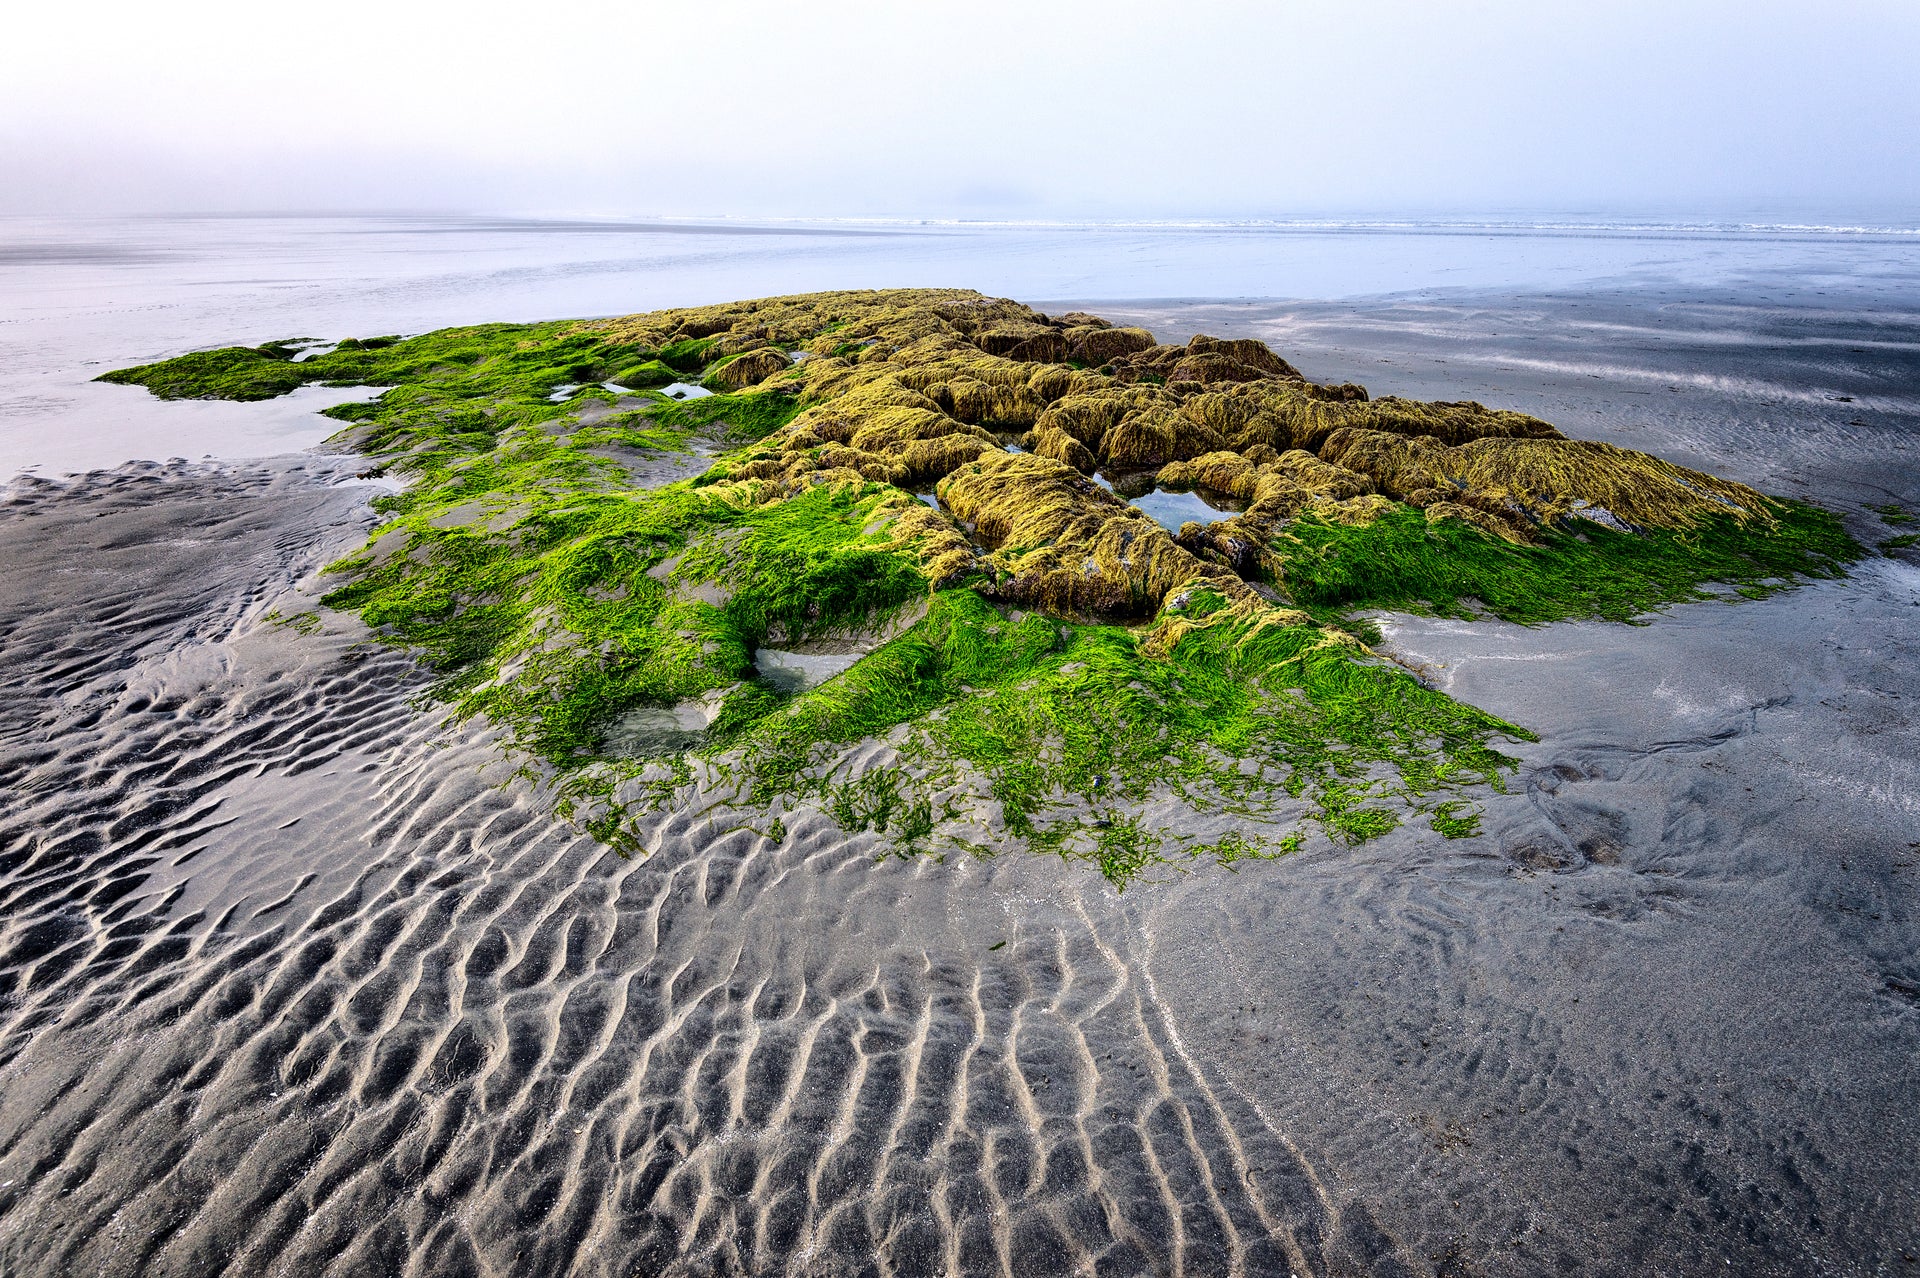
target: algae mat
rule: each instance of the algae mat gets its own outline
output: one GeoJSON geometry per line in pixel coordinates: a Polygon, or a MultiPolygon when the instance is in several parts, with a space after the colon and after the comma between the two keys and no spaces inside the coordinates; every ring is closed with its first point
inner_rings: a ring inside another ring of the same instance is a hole
{"type": "Polygon", "coordinates": [[[202,352],[105,376],[170,397],[269,398],[311,383],[388,387],[377,399],[328,410],[348,425],[335,440],[408,480],[368,547],[332,566],[341,584],[324,598],[424,657],[445,700],[505,727],[568,813],[612,846],[636,850],[635,821],[670,805],[725,809],[774,839],[799,809],[821,809],[848,831],[876,830],[903,856],[1034,848],[1093,863],[1116,886],[1155,866],[1281,856],[1312,836],[1359,842],[1417,818],[1443,838],[1477,830],[1476,796],[1514,766],[1497,746],[1528,731],[1447,696],[1368,649],[1369,609],[1536,623],[1580,617],[1625,622],[1675,601],[1763,596],[1805,577],[1837,576],[1860,551],[1830,513],[1609,444],[1568,439],[1544,420],[1469,402],[1418,402],[1313,382],[1257,340],[1196,337],[1179,346],[1081,312],[1056,317],[963,290],[822,293],[590,321],[488,326],[327,343],[306,339],[202,352]],[[1114,492],[1114,480],[1223,494],[1245,509],[1171,532],[1114,492]],[[783,676],[781,661],[831,650],[857,660],[818,685],[783,676]],[[711,395],[677,400],[657,388],[697,380],[711,395]]]}

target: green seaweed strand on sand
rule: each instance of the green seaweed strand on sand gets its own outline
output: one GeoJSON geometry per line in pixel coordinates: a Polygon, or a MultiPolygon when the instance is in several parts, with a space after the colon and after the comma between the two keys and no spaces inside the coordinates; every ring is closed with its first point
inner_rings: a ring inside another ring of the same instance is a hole
{"type": "Polygon", "coordinates": [[[324,598],[420,653],[459,712],[485,715],[552,767],[562,806],[618,847],[638,812],[699,797],[785,812],[806,803],[908,855],[1030,847],[1089,862],[1119,887],[1152,866],[1271,858],[1301,847],[1305,823],[1353,843],[1420,816],[1444,838],[1477,832],[1475,795],[1515,765],[1494,743],[1531,734],[1426,687],[1361,644],[1351,614],[1384,608],[1535,623],[1580,616],[1625,621],[1723,582],[1750,597],[1840,570],[1859,553],[1832,515],[1627,451],[1566,439],[1543,421],[1478,405],[1371,400],[1359,386],[1316,386],[1259,343],[1197,337],[1178,347],[1080,313],[1056,318],[959,290],[813,294],[588,322],[482,326],[338,344],[287,342],[198,353],[106,376],[169,397],[266,398],[308,383],[389,387],[375,400],[328,410],[348,425],[337,440],[410,479],[367,547],[330,568],[343,583],[324,598]],[[1248,505],[1242,515],[1171,534],[1090,479],[1096,469],[1230,492],[1248,505]],[[756,667],[757,652],[813,642],[865,652],[837,678],[799,692],[756,667]],[[651,388],[692,379],[719,393],[677,402],[651,388]]]}

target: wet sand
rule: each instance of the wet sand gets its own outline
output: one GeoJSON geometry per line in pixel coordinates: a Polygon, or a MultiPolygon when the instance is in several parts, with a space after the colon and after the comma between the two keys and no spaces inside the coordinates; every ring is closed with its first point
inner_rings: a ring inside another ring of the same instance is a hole
{"type": "MultiPolygon", "coordinates": [[[[480,725],[449,726],[418,700],[424,676],[340,616],[276,625],[314,609],[318,570],[371,523],[350,459],[120,469],[68,482],[17,480],[0,511],[0,1272],[26,1274],[376,1273],[1885,1274],[1920,1268],[1920,929],[1919,729],[1920,572],[1909,557],[1760,602],[1685,606],[1642,627],[1387,621],[1390,650],[1457,695],[1538,730],[1509,794],[1486,796],[1484,835],[1446,844],[1420,828],[1228,872],[1214,867],[1113,892],[1091,872],[1040,857],[902,862],[821,817],[792,819],[778,844],[721,814],[659,813],[642,838],[651,855],[625,861],[564,826],[480,725]]],[[[1920,314],[1619,297],[1446,297],[1357,305],[1112,304],[1164,332],[1265,335],[1313,376],[1361,379],[1377,393],[1482,399],[1830,505],[1920,500],[1912,437],[1920,404],[1920,314]]]]}

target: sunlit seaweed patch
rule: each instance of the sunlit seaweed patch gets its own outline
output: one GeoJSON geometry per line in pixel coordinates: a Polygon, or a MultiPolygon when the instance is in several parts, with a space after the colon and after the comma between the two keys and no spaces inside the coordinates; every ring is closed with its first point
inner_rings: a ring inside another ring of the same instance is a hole
{"type": "Polygon", "coordinates": [[[1636,534],[1593,524],[1574,530],[1544,529],[1537,545],[1513,544],[1458,521],[1430,523],[1420,510],[1397,508],[1364,525],[1347,526],[1309,516],[1296,521],[1283,533],[1286,587],[1292,600],[1313,612],[1387,608],[1471,619],[1483,613],[1526,625],[1584,616],[1627,623],[1663,605],[1717,597],[1699,588],[1705,580],[1737,585],[1751,599],[1788,587],[1795,576],[1838,576],[1859,551],[1828,513],[1799,503],[1782,503],[1765,537],[1757,537],[1728,515],[1707,515],[1691,528],[1647,528],[1636,534]]]}
{"type": "Polygon", "coordinates": [[[1477,405],[1370,399],[1360,386],[1316,386],[1260,343],[1197,337],[1178,347],[1080,313],[1057,318],[960,290],[815,294],[586,322],[476,327],[346,342],[325,351],[294,341],[192,354],[106,376],[169,397],[266,398],[308,383],[389,386],[378,399],[328,410],[350,426],[337,439],[410,479],[367,548],[331,568],[342,581],[325,599],[420,653],[460,712],[485,715],[555,769],[562,804],[608,843],[631,848],[629,817],[664,803],[723,802],[770,810],[766,833],[784,838],[783,813],[808,803],[906,855],[1030,846],[1088,862],[1118,886],[1149,868],[1202,859],[1228,866],[1298,850],[1308,826],[1356,843],[1420,815],[1440,837],[1477,833],[1476,793],[1514,765],[1494,744],[1530,734],[1430,689],[1363,646],[1366,610],[1397,609],[1535,623],[1578,616],[1627,621],[1719,582],[1756,598],[1806,576],[1834,575],[1861,552],[1830,514],[1629,451],[1569,439],[1541,420],[1477,405]],[[1229,495],[1236,512],[1170,532],[1097,476],[1229,495]],[[824,642],[865,653],[834,679],[801,688],[761,670],[764,651],[824,642]],[[695,380],[714,394],[675,402],[653,388],[695,380]]]}
{"type": "Polygon", "coordinates": [[[820,489],[779,505],[756,507],[730,503],[683,482],[662,489],[547,495],[489,467],[489,491],[507,516],[492,527],[480,516],[449,523],[444,504],[413,500],[368,551],[333,567],[351,580],[325,597],[327,605],[358,610],[370,624],[421,650],[463,710],[483,713],[513,728],[524,744],[566,769],[596,756],[609,717],[635,705],[673,705],[751,679],[756,647],[868,622],[926,593],[911,559],[860,533],[880,496],[820,489]]]}
{"type": "MultiPolygon", "coordinates": [[[[1116,824],[1139,828],[1141,807],[1166,798],[1193,812],[1238,814],[1265,826],[1292,813],[1310,816],[1338,838],[1356,841],[1399,824],[1406,808],[1434,809],[1461,786],[1495,783],[1510,760],[1488,747],[1489,738],[1525,732],[1422,686],[1394,666],[1357,660],[1353,644],[1317,628],[1228,621],[1187,631],[1163,657],[1149,656],[1138,630],[997,610],[972,590],[937,591],[924,617],[840,677],[785,704],[767,702],[757,719],[735,731],[710,768],[755,803],[809,797],[862,814],[861,822],[913,844],[938,827],[948,843],[988,847],[1006,839],[1102,861],[1116,824]],[[843,775],[839,747],[877,736],[895,741],[899,761],[882,784],[870,774],[843,775]]],[[[601,787],[622,802],[658,802],[695,779],[685,771],[662,766],[633,784],[601,787]]],[[[1169,853],[1197,843],[1156,825],[1151,846],[1169,853]]],[[[1221,849],[1231,861],[1256,854],[1244,832],[1221,849]]],[[[1270,831],[1273,851],[1290,849],[1285,828],[1270,831]]]]}

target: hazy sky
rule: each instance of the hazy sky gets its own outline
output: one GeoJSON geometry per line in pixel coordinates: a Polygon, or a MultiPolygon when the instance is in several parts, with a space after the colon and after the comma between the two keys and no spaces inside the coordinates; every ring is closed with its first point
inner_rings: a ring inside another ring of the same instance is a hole
{"type": "Polygon", "coordinates": [[[1216,3],[793,2],[547,0],[545,4],[196,0],[184,3],[58,0],[11,10],[0,82],[0,212],[410,209],[632,215],[1083,217],[1279,217],[1315,214],[1578,210],[1712,215],[1770,210],[1789,217],[1920,216],[1920,4],[1913,0],[1627,0],[1574,4],[1538,0],[1216,3]]]}

